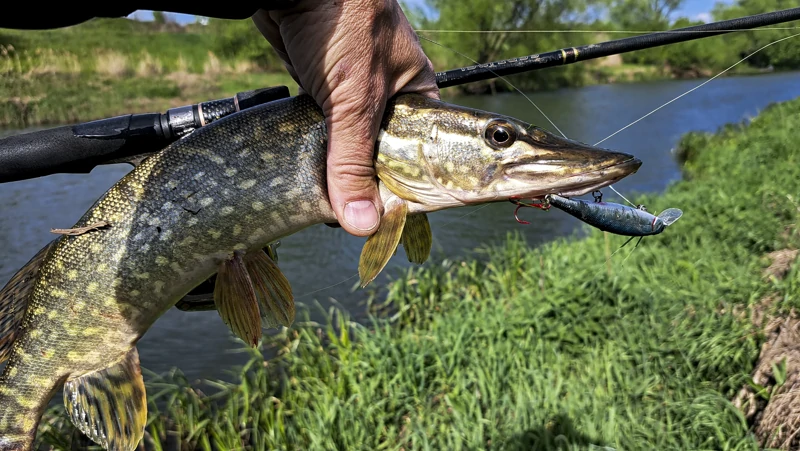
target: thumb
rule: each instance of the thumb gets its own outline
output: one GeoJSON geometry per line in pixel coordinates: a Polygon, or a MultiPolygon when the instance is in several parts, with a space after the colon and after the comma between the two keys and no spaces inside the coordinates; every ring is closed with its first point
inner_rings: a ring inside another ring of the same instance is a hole
{"type": "Polygon", "coordinates": [[[377,102],[373,99],[356,99],[361,96],[353,96],[348,99],[333,104],[327,117],[328,137],[327,183],[330,202],[340,224],[348,232],[356,236],[369,236],[378,228],[382,208],[373,160],[376,140],[381,118],[379,114],[385,106],[385,102],[377,102]]]}

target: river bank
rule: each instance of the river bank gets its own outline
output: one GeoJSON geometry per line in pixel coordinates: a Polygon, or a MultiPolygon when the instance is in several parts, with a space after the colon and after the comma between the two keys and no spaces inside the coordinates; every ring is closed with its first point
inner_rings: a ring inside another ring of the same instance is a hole
{"type": "MultiPolygon", "coordinates": [[[[718,79],[604,142],[604,146],[636,155],[645,162],[638,172],[616,184],[615,188],[626,195],[634,193],[660,193],[681,177],[681,168],[671,152],[685,133],[692,131],[714,131],[727,123],[740,121],[756,115],[771,103],[790,100],[800,96],[800,73],[718,79]]],[[[131,169],[129,165],[98,166],[90,174],[60,174],[0,185],[0,247],[4,250],[0,263],[0,285],[4,284],[39,249],[52,239],[51,228],[71,227],[101,195],[131,169]]],[[[365,240],[319,224],[281,240],[281,268],[295,290],[298,310],[309,310],[312,320],[324,322],[324,313],[333,305],[349,311],[355,321],[363,319],[368,291],[354,288],[359,256],[365,240]]],[[[662,104],[696,86],[700,81],[680,80],[595,86],[534,93],[528,95],[568,137],[594,144],[662,104]]],[[[247,362],[247,356],[234,352],[239,347],[216,312],[194,312],[190,314],[172,309],[156,322],[139,343],[140,360],[145,368],[161,374],[177,366],[191,379],[230,379],[227,369],[247,362]]],[[[457,262],[485,257],[471,253],[476,246],[505,242],[507,233],[519,233],[532,248],[560,237],[569,236],[581,227],[581,222],[562,212],[521,211],[521,216],[532,224],[520,225],[513,218],[514,207],[505,202],[447,210],[430,215],[434,243],[432,265],[445,259],[457,262]]],[[[518,93],[500,93],[493,96],[461,96],[450,99],[454,103],[514,117],[553,130],[552,126],[518,93]]],[[[373,286],[383,290],[398,272],[409,266],[401,248],[373,286]]],[[[607,190],[605,198],[612,201],[619,199],[607,190]]]]}
{"type": "MultiPolygon", "coordinates": [[[[762,326],[770,317],[783,315],[800,306],[800,270],[789,262],[782,277],[764,278],[770,252],[800,248],[800,159],[793,130],[800,130],[800,99],[770,106],[747,125],[733,124],[714,134],[691,134],[682,140],[678,153],[685,158],[684,179],[671,185],[664,194],[632,198],[654,212],[678,206],[685,216],[660,236],[648,238],[628,257],[629,247],[607,260],[624,239],[589,230],[582,239],[560,239],[534,249],[512,235],[502,245],[478,250],[485,258],[454,263],[447,260],[405,273],[388,286],[388,294],[371,305],[375,316],[368,327],[351,323],[345,313],[334,309],[328,324],[302,322],[270,339],[264,346],[280,356],[267,362],[256,352],[235,383],[191,383],[177,370],[161,377],[147,376],[151,408],[147,444],[181,441],[190,448],[212,449],[271,448],[405,449],[434,448],[551,449],[560,445],[582,450],[597,446],[619,449],[759,449],[747,417],[730,402],[743,387],[756,386],[750,379],[763,341],[762,326]],[[155,405],[169,405],[160,413],[155,405]]],[[[40,431],[48,444],[67,443],[70,430],[60,407],[49,412],[40,431]]],[[[761,398],[781,393],[777,390],[758,393],[761,398]]],[[[793,362],[787,362],[783,374],[792,374],[793,362]]]]}
{"type": "Polygon", "coordinates": [[[124,66],[118,68],[113,66],[106,69],[109,73],[64,72],[56,70],[35,69],[21,74],[0,74],[0,128],[23,128],[36,125],[49,125],[69,124],[134,113],[162,112],[170,108],[210,100],[234,96],[238,92],[279,85],[288,86],[293,95],[297,95],[297,85],[286,72],[268,72],[253,70],[247,65],[224,64],[212,58],[216,63],[200,74],[181,70],[170,72],[157,69],[128,69],[124,66]],[[117,70],[126,72],[114,74],[117,70]]]}
{"type": "MultiPolygon", "coordinates": [[[[10,45],[0,47],[0,128],[20,128],[68,124],[127,114],[161,111],[174,107],[231,96],[238,92],[272,86],[287,85],[294,96],[299,87],[286,71],[261,69],[248,60],[223,59],[211,52],[161,55],[142,50],[125,52],[99,49],[92,53],[82,54],[48,48],[19,51],[10,45]]],[[[556,76],[550,83],[534,84],[530,91],[544,91],[566,86],[582,86],[664,80],[704,78],[713,74],[706,69],[677,76],[670,68],[651,65],[624,64],[611,57],[583,63],[583,70],[563,80],[556,76]]],[[[442,91],[444,99],[461,94],[479,95],[512,91],[511,87],[500,79],[482,83],[475,83],[462,89],[453,88],[442,91]]],[[[756,74],[755,70],[742,66],[734,74],[756,74]]]]}

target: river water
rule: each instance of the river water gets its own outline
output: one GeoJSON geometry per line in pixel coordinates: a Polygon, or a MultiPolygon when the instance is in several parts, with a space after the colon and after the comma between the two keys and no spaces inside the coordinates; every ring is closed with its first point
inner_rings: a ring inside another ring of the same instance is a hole
{"type": "MultiPolygon", "coordinates": [[[[614,186],[622,192],[659,192],[680,177],[680,170],[671,153],[681,135],[690,131],[713,131],[726,123],[746,120],[771,103],[788,100],[800,96],[800,72],[745,77],[721,78],[677,101],[603,143],[604,147],[633,154],[644,161],[638,172],[614,186]]],[[[126,165],[100,167],[87,175],[58,175],[0,185],[0,284],[4,284],[32,255],[53,238],[50,228],[70,228],[102,194],[131,168],[126,165]]],[[[350,236],[342,230],[319,225],[282,240],[279,250],[280,265],[293,287],[298,303],[309,306],[312,318],[321,318],[315,303],[326,309],[333,305],[343,306],[356,317],[364,312],[365,292],[351,290],[357,279],[357,263],[364,239],[350,236]]],[[[692,80],[594,86],[530,95],[537,104],[568,137],[592,144],[704,81],[692,80]]],[[[216,312],[181,312],[173,309],[157,321],[138,344],[142,366],[160,373],[177,366],[191,378],[224,378],[229,367],[243,362],[243,354],[232,351],[241,349],[216,312]]],[[[529,209],[522,212],[532,224],[520,225],[513,219],[513,205],[501,203],[483,207],[469,207],[435,213],[429,216],[434,238],[432,264],[444,258],[457,259],[466,257],[473,248],[501,241],[508,232],[519,231],[532,246],[574,232],[581,224],[575,219],[558,211],[542,212],[529,209]]],[[[509,115],[553,130],[552,126],[520,95],[511,93],[492,96],[447,98],[451,102],[509,115]]],[[[384,283],[388,274],[408,265],[401,249],[376,283],[384,283]]],[[[0,131],[0,137],[21,131],[0,131]]],[[[614,198],[609,190],[605,199],[614,198]]]]}

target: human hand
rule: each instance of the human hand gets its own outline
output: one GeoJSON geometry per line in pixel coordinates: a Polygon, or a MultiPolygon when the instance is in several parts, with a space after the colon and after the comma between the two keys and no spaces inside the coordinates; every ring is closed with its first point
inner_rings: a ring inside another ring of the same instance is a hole
{"type": "Polygon", "coordinates": [[[368,236],[377,229],[383,208],[377,187],[373,158],[375,144],[387,99],[400,92],[414,92],[439,99],[439,92],[431,63],[424,53],[412,28],[396,0],[301,0],[296,7],[288,10],[270,11],[261,10],[253,16],[255,24],[281,57],[290,73],[304,91],[314,98],[325,114],[328,133],[328,157],[327,176],[330,202],[342,228],[355,236],[368,236]]]}

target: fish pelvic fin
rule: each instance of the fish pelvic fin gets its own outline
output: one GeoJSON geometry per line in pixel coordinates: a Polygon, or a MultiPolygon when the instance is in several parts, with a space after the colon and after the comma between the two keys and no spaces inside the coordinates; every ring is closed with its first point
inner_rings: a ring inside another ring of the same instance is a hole
{"type": "Polygon", "coordinates": [[[405,201],[396,196],[389,199],[384,205],[384,212],[377,231],[368,238],[362,249],[359,264],[360,287],[364,288],[377,277],[394,254],[401,239],[407,219],[408,205],[405,201]]]}
{"type": "Polygon", "coordinates": [[[232,257],[220,263],[216,279],[214,293],[214,301],[219,314],[223,320],[231,329],[233,333],[249,345],[256,347],[261,337],[261,318],[259,310],[257,296],[241,253],[236,251],[232,257]]]}
{"type": "Polygon", "coordinates": [[[406,221],[401,238],[401,243],[405,251],[410,262],[420,264],[424,263],[429,257],[432,246],[432,235],[430,225],[426,214],[422,213],[407,216],[406,221]]]}
{"type": "Polygon", "coordinates": [[[37,277],[41,266],[49,252],[57,241],[53,240],[43,248],[10,279],[0,293],[0,363],[4,362],[9,356],[14,342],[19,332],[31,295],[32,288],[37,277]]]}
{"type": "Polygon", "coordinates": [[[274,247],[270,246],[264,250],[260,250],[246,254],[244,260],[248,273],[262,310],[263,325],[268,328],[276,328],[282,325],[288,327],[295,321],[295,305],[291,285],[279,268],[274,259],[278,257],[274,251],[274,247]]]}
{"type": "Polygon", "coordinates": [[[110,367],[75,378],[67,380],[64,385],[64,405],[73,425],[93,441],[108,450],[123,451],[134,451],[144,435],[147,415],[146,393],[139,362],[138,352],[135,347],[126,353],[122,360],[110,367]]]}

